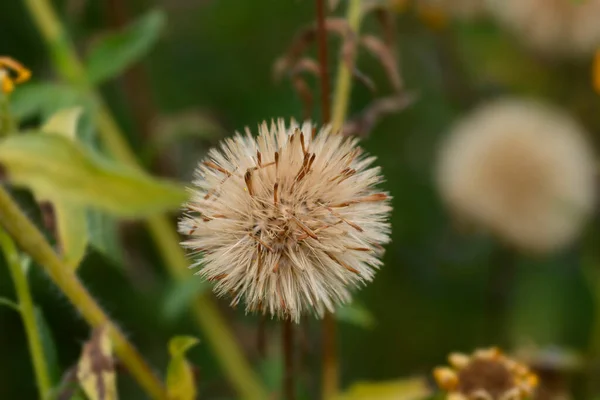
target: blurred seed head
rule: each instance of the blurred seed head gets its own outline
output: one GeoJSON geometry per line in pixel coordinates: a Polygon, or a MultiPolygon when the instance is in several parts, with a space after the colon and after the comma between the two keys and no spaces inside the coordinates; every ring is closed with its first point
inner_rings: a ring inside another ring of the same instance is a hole
{"type": "Polygon", "coordinates": [[[528,367],[507,357],[497,348],[476,350],[472,355],[457,353],[450,354],[449,359],[450,367],[439,367],[434,369],[434,377],[440,388],[448,392],[447,399],[452,400],[516,400],[529,398],[533,394],[538,383],[535,375],[530,372],[528,367]]]}
{"type": "Polygon", "coordinates": [[[519,39],[533,49],[544,54],[565,55],[591,55],[600,44],[600,25],[597,20],[600,15],[600,0],[486,0],[491,13],[505,26],[517,35],[519,39]]]}
{"type": "Polygon", "coordinates": [[[595,161],[581,127],[567,116],[555,109],[532,101],[518,100],[500,100],[481,107],[458,123],[443,142],[440,151],[437,178],[442,197],[454,213],[468,222],[477,224],[494,232],[506,241],[526,251],[544,253],[560,249],[575,239],[592,210],[595,199],[595,161]]]}
{"type": "Polygon", "coordinates": [[[257,311],[298,321],[301,315],[308,312],[321,316],[325,310],[333,311],[336,304],[349,301],[351,289],[372,280],[376,269],[381,266],[382,245],[389,241],[390,226],[387,220],[391,209],[388,195],[377,190],[376,185],[382,181],[379,167],[371,167],[376,158],[365,155],[355,140],[332,134],[329,128],[324,128],[314,137],[310,122],[299,127],[293,120],[289,129],[281,119],[269,127],[264,122],[259,128],[259,136],[255,139],[249,130],[224,141],[219,148],[212,149],[198,168],[192,198],[186,208],[190,212],[180,220],[179,231],[189,238],[182,244],[199,256],[194,266],[202,267],[198,274],[216,283],[214,289],[218,295],[233,295],[232,306],[244,301],[247,311],[257,311]]]}

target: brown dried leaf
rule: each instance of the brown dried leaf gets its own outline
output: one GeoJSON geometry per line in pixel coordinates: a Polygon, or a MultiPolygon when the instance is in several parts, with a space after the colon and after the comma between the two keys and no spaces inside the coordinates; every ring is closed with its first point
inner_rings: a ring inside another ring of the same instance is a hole
{"type": "Polygon", "coordinates": [[[361,44],[374,56],[380,61],[395,91],[398,92],[402,91],[403,83],[400,74],[397,62],[389,46],[388,46],[380,39],[372,35],[366,35],[361,38],[361,44]]]}
{"type": "Polygon", "coordinates": [[[346,136],[355,136],[366,137],[380,119],[384,115],[400,111],[408,107],[416,100],[416,96],[409,93],[401,93],[391,96],[382,98],[376,100],[359,115],[346,123],[342,129],[342,134],[346,136]]]}
{"type": "Polygon", "coordinates": [[[109,336],[107,326],[95,328],[92,333],[92,337],[84,345],[82,353],[77,366],[77,377],[85,393],[90,400],[118,400],[116,386],[116,375],[114,369],[114,362],[112,354],[112,347],[109,336]]]}
{"type": "MultiPolygon", "coordinates": [[[[276,60],[273,67],[273,76],[276,81],[280,80],[287,72],[293,69],[302,58],[307,49],[316,39],[316,25],[313,24],[300,30],[296,35],[285,54],[276,60]]],[[[342,49],[343,54],[351,52],[356,46],[355,42],[351,47],[345,43],[349,40],[356,42],[354,35],[347,22],[344,18],[328,18],[325,23],[325,28],[330,33],[334,33],[342,38],[344,42],[342,49]]]]}
{"type": "Polygon", "coordinates": [[[303,107],[303,119],[310,119],[314,102],[313,97],[311,90],[309,86],[301,76],[297,75],[292,78],[292,83],[295,90],[298,94],[301,100],[303,107]]]}

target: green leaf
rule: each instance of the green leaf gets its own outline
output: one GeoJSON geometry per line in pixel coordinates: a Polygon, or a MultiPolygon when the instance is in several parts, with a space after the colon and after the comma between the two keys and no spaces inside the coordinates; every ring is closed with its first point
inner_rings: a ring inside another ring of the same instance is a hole
{"type": "Polygon", "coordinates": [[[101,83],[118,75],[145,55],[156,42],[165,24],[165,14],[157,10],[152,10],[141,17],[130,25],[119,32],[112,33],[107,35],[97,43],[91,50],[88,57],[86,66],[88,77],[93,84],[101,83]]]}
{"type": "Polygon", "coordinates": [[[194,400],[196,397],[196,385],[193,372],[191,366],[185,357],[186,352],[199,343],[198,338],[187,336],[178,336],[171,339],[169,343],[169,351],[171,358],[167,371],[167,395],[170,400],[194,400]]]}
{"type": "MultiPolygon", "coordinates": [[[[64,262],[73,269],[77,269],[84,257],[89,239],[87,226],[86,211],[84,207],[57,198],[53,202],[56,219],[58,236],[64,262]]],[[[77,126],[81,115],[84,110],[80,107],[76,107],[59,111],[50,118],[41,129],[44,133],[60,135],[74,142],[77,140],[77,126]]]]}
{"type": "Polygon", "coordinates": [[[179,208],[181,204],[187,201],[188,195],[184,188],[173,183],[153,178],[141,172],[105,159],[62,136],[28,133],[30,134],[14,135],[0,141],[0,161],[8,171],[11,181],[19,185],[29,187],[41,198],[64,201],[70,204],[96,208],[118,216],[129,217],[143,217],[165,211],[179,208]]]}
{"type": "Polygon", "coordinates": [[[357,302],[353,302],[338,309],[335,314],[337,320],[344,322],[366,329],[372,329],[375,325],[376,322],[374,317],[368,309],[363,305],[357,302]]]}
{"type": "Polygon", "coordinates": [[[192,299],[208,290],[210,286],[207,282],[201,279],[185,279],[187,280],[175,281],[169,286],[165,295],[162,311],[163,317],[166,321],[174,321],[179,317],[187,310],[192,299]]]}
{"type": "Polygon", "coordinates": [[[431,391],[427,384],[426,380],[422,378],[409,378],[391,381],[377,382],[359,382],[353,383],[347,391],[336,397],[336,400],[369,400],[373,399],[384,400],[421,400],[431,395],[431,391]]]}
{"type": "Polygon", "coordinates": [[[34,117],[41,116],[44,120],[61,109],[78,105],[85,104],[86,108],[91,105],[91,100],[86,97],[85,94],[69,85],[57,83],[45,82],[32,82],[19,87],[19,90],[15,91],[11,97],[11,114],[18,120],[22,120],[34,117]]]}
{"type": "Polygon", "coordinates": [[[34,310],[37,327],[38,327],[44,353],[49,372],[50,378],[53,384],[57,384],[60,379],[60,370],[56,345],[51,331],[41,309],[36,306],[34,310]]]}

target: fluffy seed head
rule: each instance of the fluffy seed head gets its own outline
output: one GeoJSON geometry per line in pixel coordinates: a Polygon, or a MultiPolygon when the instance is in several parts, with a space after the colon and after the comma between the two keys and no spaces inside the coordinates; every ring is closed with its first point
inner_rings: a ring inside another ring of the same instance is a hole
{"type": "Polygon", "coordinates": [[[558,110],[529,101],[517,100],[502,100],[483,106],[457,124],[441,147],[438,169],[438,181],[443,198],[458,216],[492,230],[505,240],[525,250],[541,253],[555,250],[567,244],[575,238],[593,208],[595,195],[595,163],[581,128],[573,121],[558,110]]]}
{"type": "Polygon", "coordinates": [[[192,198],[186,208],[189,213],[180,220],[180,232],[189,237],[182,245],[201,255],[195,265],[201,267],[200,274],[208,280],[214,282],[217,295],[232,294],[232,306],[244,301],[247,311],[257,311],[298,321],[301,314],[311,311],[320,316],[326,309],[333,311],[335,305],[350,300],[350,289],[373,279],[375,271],[381,264],[382,245],[389,241],[390,226],[387,221],[390,210],[388,195],[375,188],[382,180],[379,168],[370,166],[376,158],[366,156],[355,140],[332,134],[328,128],[324,128],[314,137],[310,122],[299,126],[293,121],[289,129],[281,119],[269,127],[264,123],[259,126],[259,136],[255,139],[247,128],[246,135],[237,134],[209,152],[208,157],[199,164],[192,198]]]}
{"type": "Polygon", "coordinates": [[[434,370],[434,377],[440,388],[449,392],[447,398],[454,400],[519,400],[531,397],[538,384],[538,377],[530,371],[528,367],[507,357],[497,348],[476,350],[471,356],[459,353],[452,353],[448,359],[451,367],[439,367],[434,370]]]}
{"type": "Polygon", "coordinates": [[[490,10],[504,26],[519,36],[521,40],[535,50],[547,54],[572,55],[590,55],[600,44],[600,25],[597,20],[600,15],[600,0],[586,0],[582,1],[564,0],[486,0],[490,10]]]}

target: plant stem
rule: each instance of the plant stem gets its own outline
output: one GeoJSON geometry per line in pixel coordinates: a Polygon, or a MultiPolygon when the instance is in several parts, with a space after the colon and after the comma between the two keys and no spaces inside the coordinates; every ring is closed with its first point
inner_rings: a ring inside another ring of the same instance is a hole
{"type": "MultiPolygon", "coordinates": [[[[125,140],[115,119],[88,82],[84,69],[64,31],[60,22],[47,0],[25,0],[36,24],[46,40],[48,46],[54,57],[55,64],[58,71],[65,80],[86,90],[98,101],[99,109],[96,116],[99,133],[109,152],[119,161],[141,170],[135,155],[125,140]]],[[[267,391],[250,366],[233,334],[220,314],[211,294],[205,294],[196,298],[191,307],[195,318],[212,348],[217,359],[231,383],[242,398],[263,400],[268,397],[267,391]]],[[[174,279],[190,278],[187,259],[179,243],[180,239],[174,228],[174,224],[165,216],[158,215],[148,219],[147,223],[151,234],[162,255],[165,264],[174,279]]]]}
{"type": "Polygon", "coordinates": [[[283,386],[284,398],[287,400],[295,400],[294,367],[293,323],[291,319],[287,318],[281,321],[282,329],[282,350],[284,358],[284,379],[283,386]]]}
{"type": "Polygon", "coordinates": [[[326,313],[322,322],[323,336],[323,340],[322,344],[323,348],[322,373],[322,398],[326,400],[334,398],[337,394],[339,383],[339,362],[337,352],[337,343],[336,332],[337,330],[335,318],[333,314],[328,312],[326,313]]]}
{"type": "MultiPolygon", "coordinates": [[[[328,312],[327,312],[322,323],[323,334],[322,349],[322,398],[325,400],[332,398],[337,394],[338,386],[338,366],[335,318],[328,312]]],[[[329,92],[330,90],[327,57],[328,59],[327,44],[327,33],[325,29],[325,7],[324,0],[316,0],[317,18],[317,36],[319,60],[321,75],[321,111],[323,118],[323,124],[329,123],[330,117],[329,92]]],[[[349,91],[345,94],[349,96],[349,91]]]]}
{"type": "Polygon", "coordinates": [[[322,123],[324,125],[329,123],[331,113],[329,100],[330,92],[330,88],[328,64],[327,35],[325,24],[325,7],[324,0],[316,0],[317,28],[318,56],[320,68],[321,103],[322,123]]]}
{"type": "Polygon", "coordinates": [[[39,230],[31,223],[4,189],[0,187],[0,223],[13,238],[19,247],[30,255],[34,261],[40,265],[70,301],[79,311],[88,323],[93,327],[104,325],[108,327],[115,352],[124,363],[133,376],[153,399],[166,399],[166,393],[162,384],[154,374],[138,352],[128,341],[116,325],[111,321],[78,279],[73,270],[63,263],[39,230]]]}
{"type": "Polygon", "coordinates": [[[40,400],[47,399],[52,387],[50,376],[48,371],[48,367],[40,335],[40,328],[37,323],[34,306],[27,278],[22,268],[17,249],[11,237],[2,229],[0,229],[0,247],[1,247],[14,284],[18,300],[18,310],[23,321],[33,365],[40,400]]]}
{"type": "MultiPolygon", "coordinates": [[[[348,67],[346,63],[341,60],[338,65],[336,86],[334,95],[333,106],[332,128],[334,132],[339,131],[343,126],[346,119],[352,86],[352,72],[348,67]]],[[[353,34],[358,35],[363,14],[361,6],[361,0],[349,0],[348,6],[347,17],[348,24],[353,34]]]]}

